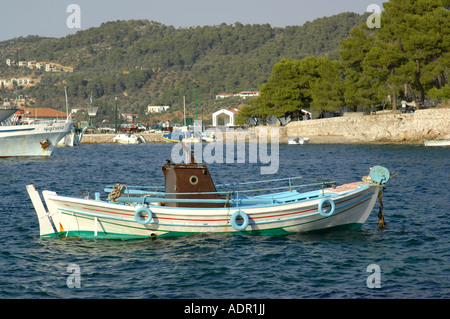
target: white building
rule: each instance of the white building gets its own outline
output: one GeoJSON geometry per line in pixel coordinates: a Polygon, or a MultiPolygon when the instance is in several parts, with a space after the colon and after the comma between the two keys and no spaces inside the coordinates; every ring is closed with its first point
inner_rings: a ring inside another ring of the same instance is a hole
{"type": "Polygon", "coordinates": [[[35,67],[36,63],[36,61],[28,61],[27,64],[28,68],[33,69],[35,67]]]}
{"type": "Polygon", "coordinates": [[[245,99],[249,97],[255,97],[259,96],[259,91],[242,91],[244,92],[240,92],[239,95],[240,97],[245,99]]]}
{"type": "Polygon", "coordinates": [[[234,97],[235,95],[236,94],[224,93],[220,93],[222,94],[217,94],[216,97],[216,99],[222,98],[223,100],[223,98],[234,97]]]}
{"type": "Polygon", "coordinates": [[[162,111],[166,111],[171,107],[169,106],[150,106],[149,104],[147,114],[152,113],[161,113],[162,111]]]}
{"type": "Polygon", "coordinates": [[[218,111],[213,113],[212,120],[212,125],[216,127],[217,126],[222,126],[218,123],[223,119],[223,126],[230,126],[235,126],[235,118],[238,113],[237,109],[228,110],[226,109],[222,109],[218,111]]]}
{"type": "Polygon", "coordinates": [[[28,85],[33,83],[33,80],[30,78],[12,78],[10,79],[0,79],[0,86],[2,85],[6,87],[9,86],[13,86],[15,82],[18,85],[28,85]]]}
{"type": "Polygon", "coordinates": [[[238,96],[241,98],[245,99],[249,97],[255,97],[259,96],[259,91],[243,91],[237,94],[223,93],[221,93],[216,95],[216,99],[220,99],[219,98],[223,99],[225,98],[238,96]]]}

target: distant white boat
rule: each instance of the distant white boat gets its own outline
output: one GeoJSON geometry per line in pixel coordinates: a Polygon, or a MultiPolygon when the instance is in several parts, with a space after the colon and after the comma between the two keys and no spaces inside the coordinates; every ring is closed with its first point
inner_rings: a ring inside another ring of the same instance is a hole
{"type": "Polygon", "coordinates": [[[70,131],[73,125],[72,119],[70,116],[64,120],[37,120],[28,125],[6,125],[0,126],[0,157],[38,156],[50,156],[53,150],[61,139],[70,131]]]}
{"type": "Polygon", "coordinates": [[[290,136],[292,137],[288,137],[288,144],[293,145],[299,145],[308,144],[309,140],[310,140],[309,138],[305,138],[297,136],[290,136]]]}
{"type": "Polygon", "coordinates": [[[77,132],[75,128],[72,128],[71,132],[68,133],[59,141],[58,146],[67,146],[71,147],[78,146],[82,143],[81,142],[83,134],[82,132],[77,132]]]}
{"type": "Polygon", "coordinates": [[[113,139],[114,143],[127,144],[137,144],[146,143],[146,142],[145,138],[141,135],[129,134],[117,134],[113,139]]]}
{"type": "Polygon", "coordinates": [[[450,146],[450,140],[424,140],[424,146],[450,146]]]}
{"type": "Polygon", "coordinates": [[[163,139],[166,141],[170,142],[177,143],[181,141],[185,143],[198,143],[202,142],[202,138],[201,136],[197,137],[194,136],[194,132],[190,131],[174,131],[163,135],[163,139]]]}
{"type": "Polygon", "coordinates": [[[202,132],[202,140],[203,142],[207,142],[209,143],[214,142],[216,141],[216,137],[213,131],[212,133],[209,132],[202,132]]]}
{"type": "MultiPolygon", "coordinates": [[[[81,140],[84,132],[87,126],[85,126],[83,130],[79,130],[74,126],[73,125],[70,132],[69,132],[59,141],[58,146],[67,146],[71,147],[78,146],[81,144],[81,140]]],[[[66,108],[68,114],[69,105],[68,104],[67,89],[65,87],[66,108]]]]}

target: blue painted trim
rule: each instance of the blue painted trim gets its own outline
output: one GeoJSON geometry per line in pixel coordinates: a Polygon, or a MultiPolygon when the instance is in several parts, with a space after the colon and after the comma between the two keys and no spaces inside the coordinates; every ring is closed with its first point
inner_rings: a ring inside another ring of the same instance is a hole
{"type": "Polygon", "coordinates": [[[35,128],[21,128],[19,129],[14,129],[4,130],[0,130],[0,133],[13,132],[29,131],[35,130],[35,128]]]}

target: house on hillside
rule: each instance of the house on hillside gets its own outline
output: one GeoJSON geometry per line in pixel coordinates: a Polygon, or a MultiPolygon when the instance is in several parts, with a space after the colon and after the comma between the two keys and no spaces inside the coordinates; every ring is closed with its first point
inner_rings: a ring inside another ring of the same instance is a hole
{"type": "Polygon", "coordinates": [[[124,121],[129,122],[127,123],[131,123],[135,122],[138,117],[138,114],[126,113],[122,113],[121,115],[124,121]]]}
{"type": "Polygon", "coordinates": [[[169,110],[170,106],[153,106],[149,105],[148,108],[147,114],[152,113],[162,113],[160,112],[165,111],[169,110]]]}
{"type": "Polygon", "coordinates": [[[216,95],[216,99],[222,98],[220,99],[222,99],[230,97],[234,97],[235,95],[236,94],[225,93],[221,93],[216,95]]]}
{"type": "Polygon", "coordinates": [[[259,96],[259,91],[242,91],[244,92],[240,92],[239,95],[241,98],[245,99],[249,97],[255,97],[259,96]]]}
{"type": "Polygon", "coordinates": [[[213,113],[212,120],[212,124],[214,127],[218,126],[235,126],[235,118],[238,113],[237,109],[226,110],[228,109],[222,109],[218,111],[213,113]],[[221,123],[223,120],[223,125],[221,123]]]}

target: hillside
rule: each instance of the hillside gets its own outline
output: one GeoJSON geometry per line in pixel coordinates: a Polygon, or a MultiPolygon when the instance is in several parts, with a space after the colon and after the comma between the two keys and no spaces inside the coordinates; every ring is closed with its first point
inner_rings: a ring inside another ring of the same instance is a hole
{"type": "MultiPolygon", "coordinates": [[[[223,92],[232,93],[248,90],[259,90],[259,86],[270,78],[273,65],[283,58],[300,59],[310,55],[318,56],[326,55],[337,60],[339,41],[347,37],[351,28],[364,22],[364,17],[354,13],[342,13],[334,16],[317,19],[300,26],[290,26],[283,28],[274,28],[269,25],[246,25],[240,24],[182,28],[177,28],[146,20],[117,21],[104,23],[99,27],[91,28],[63,38],[45,38],[33,36],[0,42],[0,77],[32,76],[40,79],[40,83],[28,88],[19,86],[18,94],[24,94],[36,100],[34,106],[49,106],[64,110],[64,86],[68,87],[70,107],[87,107],[92,92],[95,106],[100,106],[98,117],[111,119],[113,115],[114,97],[118,97],[119,111],[139,113],[142,117],[148,105],[170,105],[172,111],[182,111],[182,102],[185,95],[188,108],[192,110],[196,102],[195,80],[199,82],[198,95],[199,112],[209,113],[228,103],[240,103],[236,100],[217,104],[215,95],[223,92]],[[73,73],[49,72],[5,65],[6,58],[16,61],[45,61],[75,68],[73,73]]],[[[15,97],[15,89],[2,87],[0,95],[2,99],[15,97]]]]}

